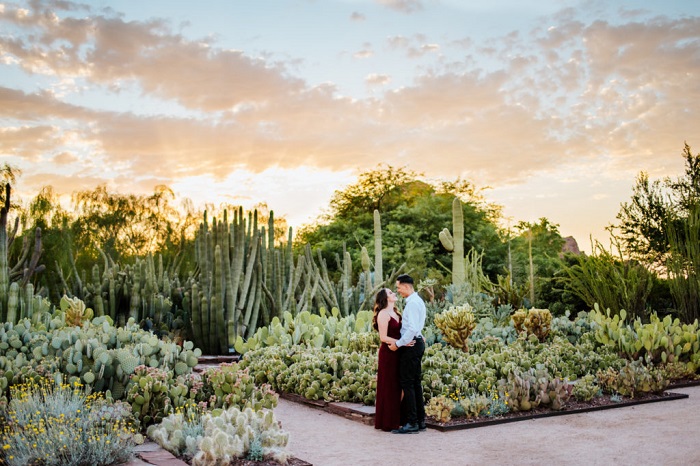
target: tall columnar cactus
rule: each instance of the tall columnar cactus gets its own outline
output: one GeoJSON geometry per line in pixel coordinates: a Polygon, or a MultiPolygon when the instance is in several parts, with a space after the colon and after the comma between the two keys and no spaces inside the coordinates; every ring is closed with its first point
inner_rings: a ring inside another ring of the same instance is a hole
{"type": "Polygon", "coordinates": [[[8,246],[7,227],[7,217],[10,206],[10,185],[6,183],[5,190],[5,203],[0,212],[0,318],[5,321],[7,313],[7,300],[9,288],[8,246]]]}
{"type": "Polygon", "coordinates": [[[350,253],[344,249],[343,258],[343,265],[342,286],[342,294],[343,298],[342,303],[342,309],[341,309],[343,316],[349,315],[350,311],[351,279],[352,281],[352,259],[350,253]]]}
{"type": "Polygon", "coordinates": [[[376,287],[379,284],[383,283],[383,267],[382,244],[381,220],[379,211],[375,209],[374,212],[374,241],[375,263],[374,280],[373,282],[376,287]]]}
{"type": "Polygon", "coordinates": [[[258,228],[256,211],[245,218],[241,207],[234,212],[233,222],[228,223],[228,212],[224,213],[223,220],[212,219],[210,227],[206,215],[195,240],[197,255],[196,259],[200,272],[199,276],[193,279],[189,286],[187,303],[190,308],[192,332],[196,344],[209,354],[228,354],[235,342],[237,336],[255,329],[260,314],[262,283],[267,276],[266,271],[268,254],[274,258],[274,251],[263,250],[263,234],[258,228]]]}
{"type": "Polygon", "coordinates": [[[365,299],[368,299],[370,293],[372,289],[371,268],[371,263],[369,255],[367,249],[363,246],[361,250],[361,263],[363,271],[364,283],[364,293],[365,299]]]}
{"type": "Polygon", "coordinates": [[[27,288],[33,275],[44,270],[45,266],[39,264],[42,250],[41,237],[41,229],[37,227],[34,233],[33,251],[29,237],[25,236],[21,252],[17,263],[12,267],[9,262],[9,250],[16,234],[19,223],[17,218],[12,232],[8,235],[7,226],[8,215],[11,204],[11,186],[6,183],[4,204],[0,210],[0,320],[16,323],[21,317],[20,313],[30,308],[33,300],[33,287],[27,288]]]}
{"type": "MultiPolygon", "coordinates": [[[[222,221],[205,217],[195,239],[196,258],[199,274],[194,274],[185,287],[183,305],[191,317],[191,333],[196,345],[209,354],[227,354],[236,346],[238,339],[249,338],[254,335],[259,325],[267,326],[276,318],[280,319],[287,314],[295,316],[304,311],[319,313],[323,309],[339,308],[344,317],[371,305],[373,295],[383,285],[385,276],[376,266],[381,263],[381,227],[377,219],[378,238],[375,244],[375,275],[374,284],[371,275],[371,263],[366,248],[363,253],[366,270],[361,275],[360,283],[353,287],[353,270],[349,252],[344,250],[342,259],[335,257],[342,272],[338,281],[332,281],[325,260],[319,250],[314,252],[308,244],[296,258],[293,254],[291,228],[287,244],[275,245],[273,213],[265,226],[258,227],[257,211],[249,212],[246,218],[241,207],[234,212],[233,221],[229,223],[226,212],[222,221]]],[[[403,266],[389,275],[395,279],[403,266]]]]}
{"type": "Polygon", "coordinates": [[[461,285],[465,280],[465,266],[464,243],[464,221],[461,201],[456,196],[452,203],[453,225],[453,233],[451,234],[447,228],[443,229],[439,234],[439,238],[443,246],[449,251],[453,252],[452,277],[452,283],[455,285],[461,285]]]}

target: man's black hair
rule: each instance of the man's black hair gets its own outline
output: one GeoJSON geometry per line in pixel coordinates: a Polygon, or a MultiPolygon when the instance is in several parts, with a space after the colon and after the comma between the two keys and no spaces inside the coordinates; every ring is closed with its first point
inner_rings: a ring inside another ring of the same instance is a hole
{"type": "Polygon", "coordinates": [[[410,275],[406,274],[402,274],[397,277],[397,282],[402,283],[414,285],[414,281],[413,279],[410,275]]]}

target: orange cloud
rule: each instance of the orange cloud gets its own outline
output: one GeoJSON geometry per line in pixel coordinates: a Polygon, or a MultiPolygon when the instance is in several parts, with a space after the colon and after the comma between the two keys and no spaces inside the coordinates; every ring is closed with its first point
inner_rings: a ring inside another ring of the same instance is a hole
{"type": "MultiPolygon", "coordinates": [[[[209,179],[221,184],[237,171],[260,174],[272,167],[290,171],[302,166],[327,174],[374,167],[380,162],[404,165],[432,176],[473,178],[478,184],[519,185],[542,174],[557,176],[583,160],[593,164],[595,175],[610,179],[646,169],[677,170],[680,150],[685,139],[695,148],[700,144],[691,140],[700,124],[696,102],[700,101],[698,42],[700,38],[700,18],[660,18],[644,21],[630,12],[630,21],[613,24],[603,21],[583,22],[572,9],[545,19],[534,30],[512,33],[480,44],[468,37],[443,42],[423,34],[387,38],[391,58],[413,56],[406,69],[415,73],[413,81],[397,84],[397,76],[379,68],[363,74],[361,84],[378,93],[363,100],[342,95],[333,82],[314,86],[289,72],[294,60],[279,62],[238,50],[225,49],[210,39],[188,39],[161,20],[127,22],[117,15],[82,11],[80,17],[52,14],[49,7],[34,8],[24,12],[7,6],[0,14],[0,20],[35,35],[0,36],[0,55],[4,62],[49,78],[58,76],[112,95],[134,88],[152,101],[181,110],[173,115],[89,108],[47,88],[32,93],[0,86],[0,116],[5,123],[0,140],[0,155],[20,158],[26,163],[44,160],[34,181],[51,174],[63,186],[95,185],[106,180],[115,185],[144,188],[149,184],[171,184],[183,179],[209,179]],[[455,46],[471,52],[448,60],[439,54],[455,46]],[[410,67],[429,58],[431,65],[418,69],[410,67]]],[[[421,2],[383,2],[389,8],[415,12],[421,2]]],[[[382,50],[358,66],[370,66],[382,50]]]]}

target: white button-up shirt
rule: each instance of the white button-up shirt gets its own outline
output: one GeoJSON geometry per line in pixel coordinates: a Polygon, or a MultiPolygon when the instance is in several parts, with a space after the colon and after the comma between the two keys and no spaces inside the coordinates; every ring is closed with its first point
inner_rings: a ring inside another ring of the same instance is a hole
{"type": "Polygon", "coordinates": [[[425,304],[417,292],[414,292],[406,298],[404,310],[402,314],[402,323],[400,332],[401,338],[396,341],[396,346],[400,347],[405,345],[411,341],[416,337],[420,336],[425,323],[426,313],[426,309],[425,304]]]}

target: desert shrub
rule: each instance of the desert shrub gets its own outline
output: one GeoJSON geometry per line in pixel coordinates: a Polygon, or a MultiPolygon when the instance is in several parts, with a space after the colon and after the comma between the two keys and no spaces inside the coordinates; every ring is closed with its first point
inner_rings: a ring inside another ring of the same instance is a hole
{"type": "Polygon", "coordinates": [[[12,466],[21,466],[33,464],[64,466],[81,465],[104,466],[128,461],[133,455],[133,444],[140,439],[130,410],[118,403],[112,409],[99,393],[86,395],[80,385],[56,384],[52,379],[41,379],[37,382],[13,385],[10,389],[11,399],[4,415],[5,425],[1,434],[3,463],[12,466]]]}

